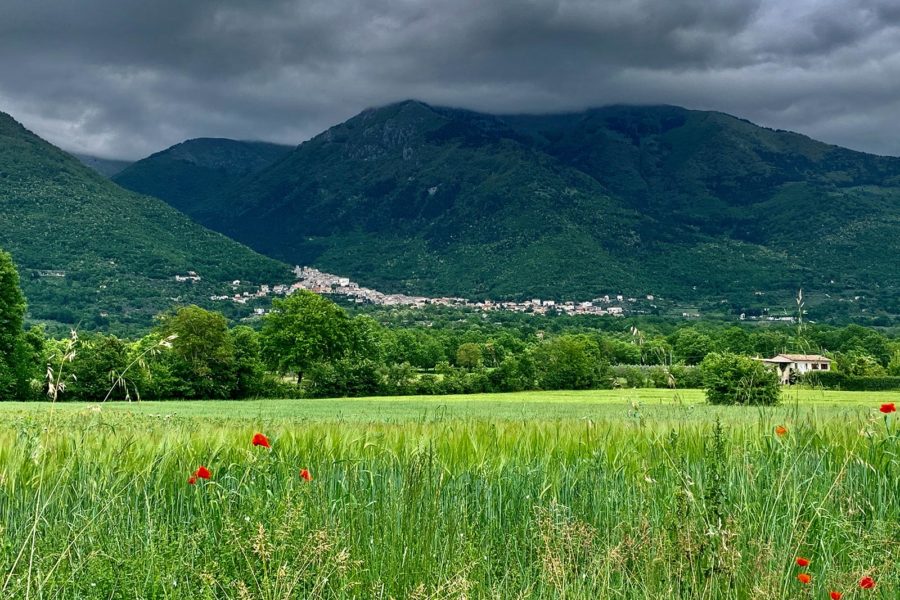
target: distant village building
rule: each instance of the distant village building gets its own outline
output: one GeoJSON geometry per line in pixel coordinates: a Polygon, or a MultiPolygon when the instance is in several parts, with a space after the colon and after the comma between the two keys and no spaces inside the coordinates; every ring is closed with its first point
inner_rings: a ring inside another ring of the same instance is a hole
{"type": "Polygon", "coordinates": [[[66,276],[66,272],[62,270],[36,270],[38,277],[58,277],[62,278],[66,276]]]}
{"type": "Polygon", "coordinates": [[[762,360],[765,364],[775,368],[779,376],[781,383],[786,384],[791,383],[793,377],[800,374],[819,371],[830,371],[831,359],[820,355],[788,354],[779,354],[772,358],[762,360]]]}
{"type": "Polygon", "coordinates": [[[188,275],[175,275],[175,280],[179,282],[191,281],[194,282],[201,281],[201,277],[194,271],[188,271],[188,275]]]}

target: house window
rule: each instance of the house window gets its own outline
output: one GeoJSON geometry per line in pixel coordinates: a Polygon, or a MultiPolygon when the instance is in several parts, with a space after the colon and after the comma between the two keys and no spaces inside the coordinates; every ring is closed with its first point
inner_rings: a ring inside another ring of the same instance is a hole
{"type": "Polygon", "coordinates": [[[828,363],[824,363],[821,365],[821,369],[826,371],[829,370],[829,365],[828,363]]]}
{"type": "Polygon", "coordinates": [[[814,370],[818,370],[819,368],[819,364],[817,363],[813,363],[812,365],[812,369],[814,370]]]}

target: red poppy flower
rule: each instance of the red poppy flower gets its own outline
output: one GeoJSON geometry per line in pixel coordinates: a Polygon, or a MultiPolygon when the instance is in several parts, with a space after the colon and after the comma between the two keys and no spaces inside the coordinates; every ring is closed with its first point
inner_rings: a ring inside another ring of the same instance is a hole
{"type": "Polygon", "coordinates": [[[201,465],[194,473],[194,477],[202,479],[207,479],[208,481],[211,477],[211,473],[205,466],[201,465]]]}
{"type": "Polygon", "coordinates": [[[859,583],[859,586],[864,589],[871,589],[875,587],[875,583],[874,579],[868,576],[862,577],[859,583]]]}
{"type": "Polygon", "coordinates": [[[801,567],[807,567],[810,563],[809,559],[802,557],[797,557],[796,560],[796,564],[801,567]]]}
{"type": "Polygon", "coordinates": [[[811,581],[811,577],[809,574],[805,573],[802,573],[798,574],[797,578],[801,583],[805,584],[809,584],[811,581]]]}
{"type": "Polygon", "coordinates": [[[307,469],[302,469],[300,472],[300,477],[305,480],[308,481],[312,481],[312,477],[310,473],[307,469]]]}
{"type": "Polygon", "coordinates": [[[270,448],[270,444],[267,437],[261,433],[256,433],[252,439],[252,445],[257,446],[261,446],[266,448],[270,448]]]}
{"type": "Polygon", "coordinates": [[[197,478],[196,476],[191,476],[188,478],[188,482],[191,486],[192,485],[196,484],[197,478]]]}
{"type": "Polygon", "coordinates": [[[787,434],[788,432],[787,428],[782,425],[778,425],[775,429],[775,433],[779,436],[783,436],[787,434]]]}
{"type": "Polygon", "coordinates": [[[839,600],[842,598],[842,594],[840,592],[834,591],[830,591],[830,596],[831,600],[839,600]]]}
{"type": "Polygon", "coordinates": [[[894,403],[885,403],[880,406],[880,412],[887,414],[891,413],[896,412],[896,407],[894,403]]]}

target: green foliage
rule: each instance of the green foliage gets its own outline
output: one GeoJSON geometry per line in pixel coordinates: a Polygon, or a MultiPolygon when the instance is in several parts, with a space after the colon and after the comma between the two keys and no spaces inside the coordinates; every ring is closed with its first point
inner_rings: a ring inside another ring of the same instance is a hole
{"type": "Polygon", "coordinates": [[[234,367],[235,385],[232,395],[236,398],[250,398],[265,393],[267,375],[265,366],[261,358],[261,347],[258,333],[250,327],[244,326],[239,326],[231,329],[229,333],[234,350],[234,367]]]}
{"type": "Polygon", "coordinates": [[[288,266],[255,253],[217,233],[204,229],[160,200],[135,194],[119,187],[70,156],[30,133],[8,116],[0,112],[0,246],[13,254],[19,266],[24,290],[29,300],[30,319],[45,322],[58,333],[66,334],[70,328],[108,330],[132,334],[149,330],[155,315],[170,308],[177,297],[183,303],[211,304],[209,296],[229,291],[232,280],[266,283],[291,281],[288,266]],[[198,282],[175,282],[175,274],[185,274],[192,269],[203,278],[198,282]]]}
{"type": "Polygon", "coordinates": [[[274,300],[272,312],[266,315],[262,332],[262,345],[263,357],[270,369],[282,373],[295,373],[299,384],[307,370],[315,364],[336,360],[344,356],[351,349],[352,335],[350,320],[345,311],[329,300],[306,290],[301,290],[286,298],[274,300]]]}
{"type": "Polygon", "coordinates": [[[489,379],[492,387],[495,391],[506,392],[516,392],[526,390],[535,389],[538,371],[531,353],[524,353],[517,356],[510,355],[505,358],[498,367],[489,373],[489,379]]]}
{"type": "Polygon", "coordinates": [[[674,335],[671,341],[676,358],[689,365],[696,365],[701,363],[707,354],[713,350],[713,343],[711,338],[707,335],[692,328],[688,327],[679,329],[674,335]]]}
{"type": "Polygon", "coordinates": [[[456,365],[470,370],[480,368],[483,364],[483,354],[481,346],[477,343],[468,342],[460,345],[457,350],[456,357],[456,365]]]}
{"type": "Polygon", "coordinates": [[[773,371],[763,365],[762,361],[730,353],[709,353],[700,365],[707,400],[712,404],[773,405],[778,403],[780,396],[780,387],[777,376],[773,371]]]}
{"type": "Polygon", "coordinates": [[[163,355],[173,379],[179,382],[174,395],[185,398],[229,398],[238,386],[234,339],[229,331],[227,321],[221,314],[209,311],[196,306],[188,306],[164,316],[158,332],[162,338],[172,338],[172,351],[163,355]]]}
{"type": "Polygon", "coordinates": [[[0,400],[23,398],[30,396],[32,391],[31,382],[37,374],[35,369],[39,368],[40,347],[34,335],[26,337],[23,332],[23,323],[26,306],[25,299],[19,286],[19,278],[17,270],[9,254],[0,249],[0,400]]]}
{"type": "Polygon", "coordinates": [[[382,392],[381,379],[377,364],[373,360],[346,357],[328,362],[321,362],[312,364],[307,371],[307,375],[304,381],[304,391],[306,396],[322,398],[327,397],[344,397],[375,396],[382,392]]]}
{"type": "Polygon", "coordinates": [[[174,207],[191,216],[209,209],[243,177],[256,173],[282,157],[290,151],[292,147],[258,142],[250,142],[221,139],[200,138],[183,142],[130,165],[111,177],[114,182],[133,191],[162,199],[174,207]]]}
{"type": "Polygon", "coordinates": [[[545,341],[536,347],[534,355],[538,378],[538,384],[541,389],[588,389],[596,387],[608,387],[611,383],[608,379],[608,365],[601,356],[599,347],[595,341],[585,336],[567,335],[545,341]]]}
{"type": "Polygon", "coordinates": [[[815,387],[833,390],[854,391],[881,391],[900,390],[900,376],[864,376],[850,375],[835,371],[827,371],[825,372],[809,372],[800,377],[800,382],[815,387]]]}
{"type": "Polygon", "coordinates": [[[102,401],[106,399],[114,400],[127,399],[140,399],[140,391],[122,376],[129,362],[129,347],[127,343],[113,336],[96,334],[89,336],[81,336],[76,350],[75,358],[72,364],[73,379],[67,386],[63,399],[75,398],[81,400],[102,401]]]}
{"type": "Polygon", "coordinates": [[[889,362],[886,368],[887,374],[891,376],[900,376],[900,349],[896,349],[893,353],[889,362]]]}
{"type": "Polygon", "coordinates": [[[843,374],[851,376],[864,377],[879,377],[885,375],[885,368],[880,364],[876,358],[860,350],[852,350],[848,352],[836,353],[833,364],[834,370],[843,374]]]}

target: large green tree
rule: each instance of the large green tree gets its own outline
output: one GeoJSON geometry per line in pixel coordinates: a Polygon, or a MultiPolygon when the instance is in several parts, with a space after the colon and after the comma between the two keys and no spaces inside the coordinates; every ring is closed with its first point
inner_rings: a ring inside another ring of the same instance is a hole
{"type": "Polygon", "coordinates": [[[163,355],[171,364],[173,376],[180,382],[179,395],[186,398],[226,398],[231,396],[237,384],[234,341],[229,332],[227,320],[222,314],[206,310],[196,306],[188,306],[178,309],[175,313],[165,316],[160,330],[163,336],[176,336],[172,342],[172,352],[163,355]]]}
{"type": "Polygon", "coordinates": [[[23,326],[26,304],[19,285],[19,277],[11,256],[0,249],[0,400],[20,398],[27,392],[31,367],[28,360],[31,353],[24,339],[23,326]]]}
{"type": "Polygon", "coordinates": [[[599,387],[609,387],[608,366],[596,341],[585,335],[564,335],[542,342],[535,350],[535,361],[538,373],[538,383],[542,389],[589,389],[599,387]]]}
{"type": "Polygon", "coordinates": [[[264,360],[271,369],[280,373],[291,373],[296,374],[298,384],[302,381],[304,374],[310,367],[319,362],[336,360],[344,356],[350,348],[355,331],[351,321],[344,310],[331,301],[307,290],[300,290],[286,298],[273,300],[273,310],[265,318],[262,333],[262,350],[264,360]]]}

